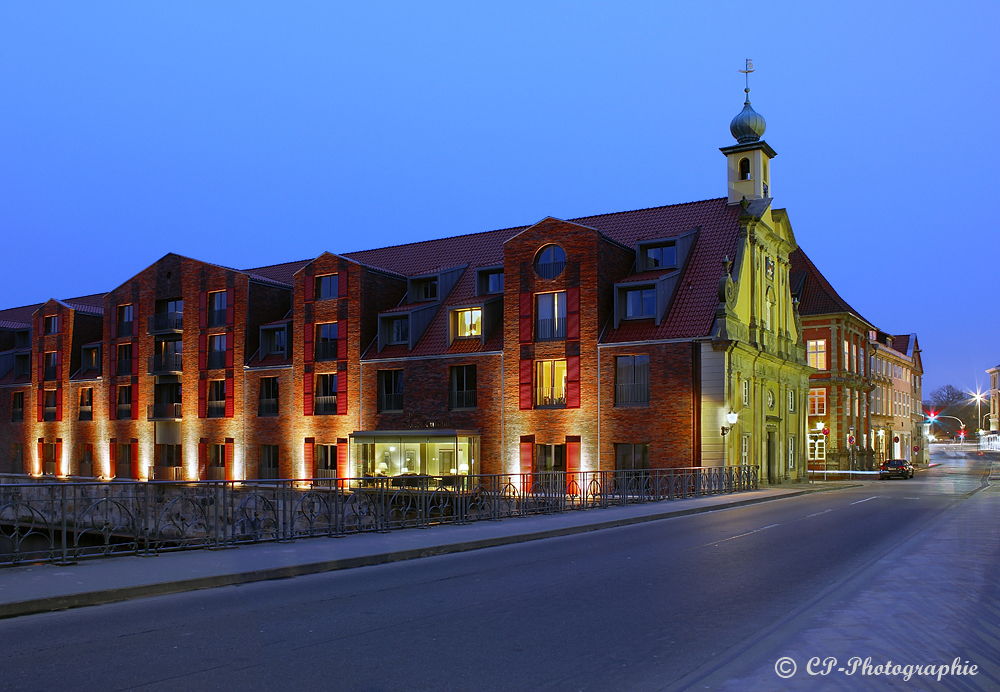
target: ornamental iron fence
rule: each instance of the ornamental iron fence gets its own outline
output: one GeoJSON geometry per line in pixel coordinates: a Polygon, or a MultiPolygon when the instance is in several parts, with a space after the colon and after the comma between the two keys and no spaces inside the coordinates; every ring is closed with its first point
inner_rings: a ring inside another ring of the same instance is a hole
{"type": "Polygon", "coordinates": [[[242,544],[320,536],[333,537],[362,532],[375,532],[599,508],[753,490],[758,487],[758,467],[731,466],[628,471],[558,472],[464,476],[414,476],[280,480],[176,482],[172,481],[39,482],[27,477],[0,478],[0,566],[39,562],[66,564],[89,558],[119,555],[150,555],[173,550],[234,547],[242,544]]]}

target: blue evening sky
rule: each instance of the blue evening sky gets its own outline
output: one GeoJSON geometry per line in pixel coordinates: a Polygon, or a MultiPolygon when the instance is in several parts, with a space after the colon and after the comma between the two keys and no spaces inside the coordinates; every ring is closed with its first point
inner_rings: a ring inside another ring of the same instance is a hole
{"type": "Polygon", "coordinates": [[[170,251],[231,267],[247,267],[536,222],[547,215],[568,218],[724,196],[728,122],[743,106],[742,60],[753,57],[752,104],[768,121],[766,139],[780,155],[771,166],[775,206],[787,208],[797,239],[846,300],[880,328],[892,333],[917,332],[923,352],[926,393],[947,382],[967,389],[986,382],[984,369],[1000,362],[1000,322],[996,310],[997,223],[991,216],[1000,166],[993,144],[997,136],[1000,3],[540,2],[466,2],[3,3],[0,7],[0,308],[110,290],[170,251]]]}

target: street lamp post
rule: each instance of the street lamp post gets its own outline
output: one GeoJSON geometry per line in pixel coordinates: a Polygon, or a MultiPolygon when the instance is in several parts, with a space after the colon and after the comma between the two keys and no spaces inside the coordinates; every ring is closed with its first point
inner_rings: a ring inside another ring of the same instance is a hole
{"type": "Polygon", "coordinates": [[[972,400],[976,401],[977,407],[977,421],[982,421],[981,410],[981,406],[985,398],[984,394],[978,390],[974,393],[972,393],[972,400]]]}
{"type": "Polygon", "coordinates": [[[965,430],[966,426],[964,422],[959,418],[955,416],[940,414],[933,414],[928,417],[928,422],[932,424],[936,422],[940,418],[948,418],[953,419],[959,422],[960,426],[960,437],[965,438],[965,430]]]}

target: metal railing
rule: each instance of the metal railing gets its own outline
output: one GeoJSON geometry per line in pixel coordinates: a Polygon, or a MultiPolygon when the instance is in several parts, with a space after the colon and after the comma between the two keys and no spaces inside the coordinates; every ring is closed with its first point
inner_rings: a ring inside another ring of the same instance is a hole
{"type": "Polygon", "coordinates": [[[224,307],[223,309],[212,309],[208,311],[208,326],[210,327],[223,326],[227,324],[227,311],[224,307]]]}
{"type": "Polygon", "coordinates": [[[615,386],[615,404],[649,403],[649,387],[648,383],[617,383],[615,386]]]}
{"type": "Polygon", "coordinates": [[[93,407],[81,405],[79,408],[79,421],[93,421],[93,407]]]}
{"type": "Polygon", "coordinates": [[[566,337],[566,318],[541,318],[536,320],[536,340],[561,339],[566,337]]]}
{"type": "Polygon", "coordinates": [[[212,418],[218,418],[225,417],[226,407],[226,401],[215,401],[211,400],[207,402],[207,417],[212,418]]]}
{"type": "Polygon", "coordinates": [[[337,413],[337,395],[330,396],[316,396],[314,399],[314,414],[333,414],[337,413]]]}
{"type": "Polygon", "coordinates": [[[226,351],[209,351],[207,354],[207,369],[221,369],[226,367],[226,351]]]}
{"type": "Polygon", "coordinates": [[[160,355],[148,356],[148,374],[169,373],[178,373],[183,372],[183,358],[181,353],[169,353],[160,355]]]}
{"type": "Polygon", "coordinates": [[[279,410],[279,402],[277,398],[263,398],[259,400],[258,416],[278,415],[279,410]]]}
{"type": "MultiPolygon", "coordinates": [[[[419,476],[237,481],[67,482],[4,478],[0,488],[0,535],[7,539],[0,551],[0,565],[45,561],[63,565],[87,558],[116,555],[149,555],[178,549],[219,548],[247,543],[423,527],[661,501],[750,490],[758,488],[758,467],[731,466],[633,471],[565,472],[460,476],[419,476]]],[[[119,478],[131,473],[130,464],[119,464],[119,478]]],[[[223,467],[210,467],[209,472],[224,471],[223,467]]]]}
{"type": "Polygon", "coordinates": [[[378,411],[398,411],[403,410],[403,393],[388,393],[380,392],[377,397],[378,411]]]}
{"type": "Polygon", "coordinates": [[[183,312],[167,312],[165,313],[157,313],[149,316],[149,333],[176,332],[183,331],[183,312]]]}
{"type": "Polygon", "coordinates": [[[554,387],[535,387],[535,405],[541,407],[566,407],[566,397],[565,388],[560,386],[554,387]]]}
{"type": "Polygon", "coordinates": [[[315,361],[321,361],[336,360],[338,352],[336,341],[318,341],[315,345],[315,361]]]}
{"type": "Polygon", "coordinates": [[[180,481],[184,480],[183,467],[179,466],[161,466],[157,465],[152,467],[152,471],[153,479],[157,481],[180,481]]]}
{"type": "Polygon", "coordinates": [[[132,414],[132,404],[117,404],[116,409],[116,419],[123,420],[131,418],[132,414]]]}
{"type": "Polygon", "coordinates": [[[449,408],[453,409],[472,408],[477,408],[477,390],[454,390],[450,392],[449,408]]]}
{"type": "Polygon", "coordinates": [[[147,420],[169,420],[182,418],[182,404],[179,402],[174,402],[170,403],[155,403],[147,406],[147,420]]]}

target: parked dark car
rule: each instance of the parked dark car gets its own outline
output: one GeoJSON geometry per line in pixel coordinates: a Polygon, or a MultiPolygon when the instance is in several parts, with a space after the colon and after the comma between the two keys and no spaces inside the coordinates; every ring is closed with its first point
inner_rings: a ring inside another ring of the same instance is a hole
{"type": "Polygon", "coordinates": [[[891,459],[882,463],[880,470],[880,479],[887,479],[895,476],[905,479],[913,478],[915,474],[915,468],[907,459],[891,459]]]}

